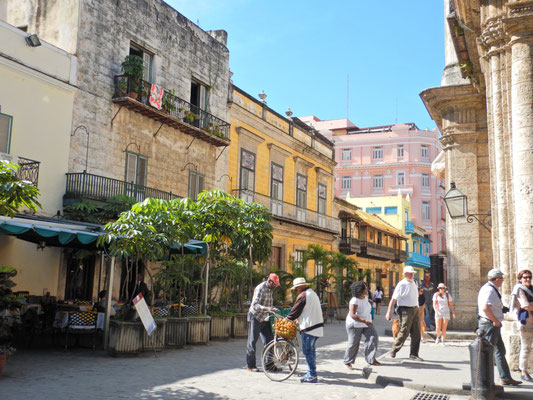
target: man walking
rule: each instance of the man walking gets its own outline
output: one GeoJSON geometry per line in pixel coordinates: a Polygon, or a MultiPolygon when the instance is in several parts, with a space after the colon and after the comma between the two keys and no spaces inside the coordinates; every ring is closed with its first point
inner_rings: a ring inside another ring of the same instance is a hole
{"type": "Polygon", "coordinates": [[[298,319],[302,341],[302,351],[305,356],[308,367],[308,371],[305,376],[300,381],[304,383],[314,383],[318,381],[316,370],[316,342],[318,338],[323,336],[323,328],[324,324],[322,310],[318,296],[310,287],[304,278],[296,278],[293,282],[293,286],[290,290],[296,290],[298,294],[296,301],[287,317],[291,321],[298,319]]]}
{"type": "Polygon", "coordinates": [[[267,277],[267,280],[258,285],[255,289],[248,315],[249,326],[248,335],[246,360],[247,362],[248,371],[253,372],[257,372],[256,361],[256,343],[260,334],[264,346],[273,340],[273,336],[269,320],[269,311],[276,310],[273,306],[273,290],[280,285],[278,274],[272,273],[267,277]]]}
{"type": "Polygon", "coordinates": [[[418,306],[418,289],[416,284],[413,279],[416,270],[411,266],[405,266],[403,270],[404,278],[397,285],[393,293],[386,315],[386,320],[391,320],[392,312],[396,303],[398,304],[398,310],[400,329],[398,334],[393,344],[390,356],[395,359],[397,353],[402,347],[408,336],[411,335],[410,359],[420,361],[424,360],[419,357],[420,339],[420,326],[418,306]]]}
{"type": "MultiPolygon", "coordinates": [[[[430,278],[431,276],[429,272],[424,272],[424,279],[421,284],[419,288],[423,290],[423,295],[425,300],[424,305],[425,323],[429,330],[431,329],[431,325],[435,326],[434,318],[433,301],[433,296],[436,291],[435,285],[431,282],[430,278]]],[[[422,321],[419,322],[422,324],[422,321]]]]}
{"type": "Polygon", "coordinates": [[[504,279],[504,274],[498,269],[491,269],[488,273],[488,282],[481,287],[478,296],[478,315],[479,319],[478,326],[480,332],[494,347],[494,357],[502,385],[508,385],[517,386],[523,382],[512,379],[508,364],[505,358],[506,351],[505,346],[501,337],[501,328],[504,317],[504,312],[509,311],[502,305],[501,296],[498,289],[502,286],[504,279]]]}

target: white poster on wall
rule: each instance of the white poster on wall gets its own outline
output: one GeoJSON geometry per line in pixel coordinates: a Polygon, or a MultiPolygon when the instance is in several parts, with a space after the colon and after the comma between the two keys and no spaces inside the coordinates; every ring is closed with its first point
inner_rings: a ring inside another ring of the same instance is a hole
{"type": "Polygon", "coordinates": [[[133,303],[138,314],[143,324],[148,335],[151,335],[156,328],[157,327],[152,315],[148,307],[146,302],[141,293],[140,293],[133,299],[133,303]]]}

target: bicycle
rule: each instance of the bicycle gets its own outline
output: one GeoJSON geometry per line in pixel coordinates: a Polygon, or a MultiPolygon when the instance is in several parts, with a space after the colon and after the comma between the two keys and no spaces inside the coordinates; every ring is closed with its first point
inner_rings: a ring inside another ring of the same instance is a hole
{"type": "MultiPolygon", "coordinates": [[[[297,368],[299,360],[299,348],[298,341],[295,336],[292,338],[284,338],[276,332],[274,334],[274,339],[264,347],[261,358],[263,370],[266,376],[273,381],[281,382],[287,379],[293,375],[297,368]]],[[[278,320],[284,319],[281,316],[271,311],[270,313],[278,320]]]]}

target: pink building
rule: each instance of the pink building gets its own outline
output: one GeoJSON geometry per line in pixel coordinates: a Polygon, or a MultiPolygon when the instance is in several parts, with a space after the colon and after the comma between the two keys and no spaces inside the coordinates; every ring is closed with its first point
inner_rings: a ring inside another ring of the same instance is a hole
{"type": "Polygon", "coordinates": [[[335,170],[335,196],[345,199],[348,193],[353,197],[385,196],[401,194],[410,196],[412,215],[406,217],[426,231],[431,241],[431,254],[436,254],[445,250],[445,207],[442,199],[444,195],[444,182],[431,173],[431,163],[441,151],[437,130],[421,130],[413,123],[364,128],[359,128],[347,119],[323,121],[313,116],[299,118],[304,122],[313,127],[335,143],[335,159],[337,163],[335,170]]]}

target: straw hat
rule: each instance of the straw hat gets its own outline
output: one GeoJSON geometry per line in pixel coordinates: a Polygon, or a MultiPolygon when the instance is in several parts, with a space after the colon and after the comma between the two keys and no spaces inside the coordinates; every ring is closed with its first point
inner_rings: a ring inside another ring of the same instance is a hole
{"type": "Polygon", "coordinates": [[[295,278],[293,281],[293,285],[291,289],[292,290],[300,286],[308,286],[308,284],[305,279],[306,278],[300,277],[299,278],[295,278]]]}

